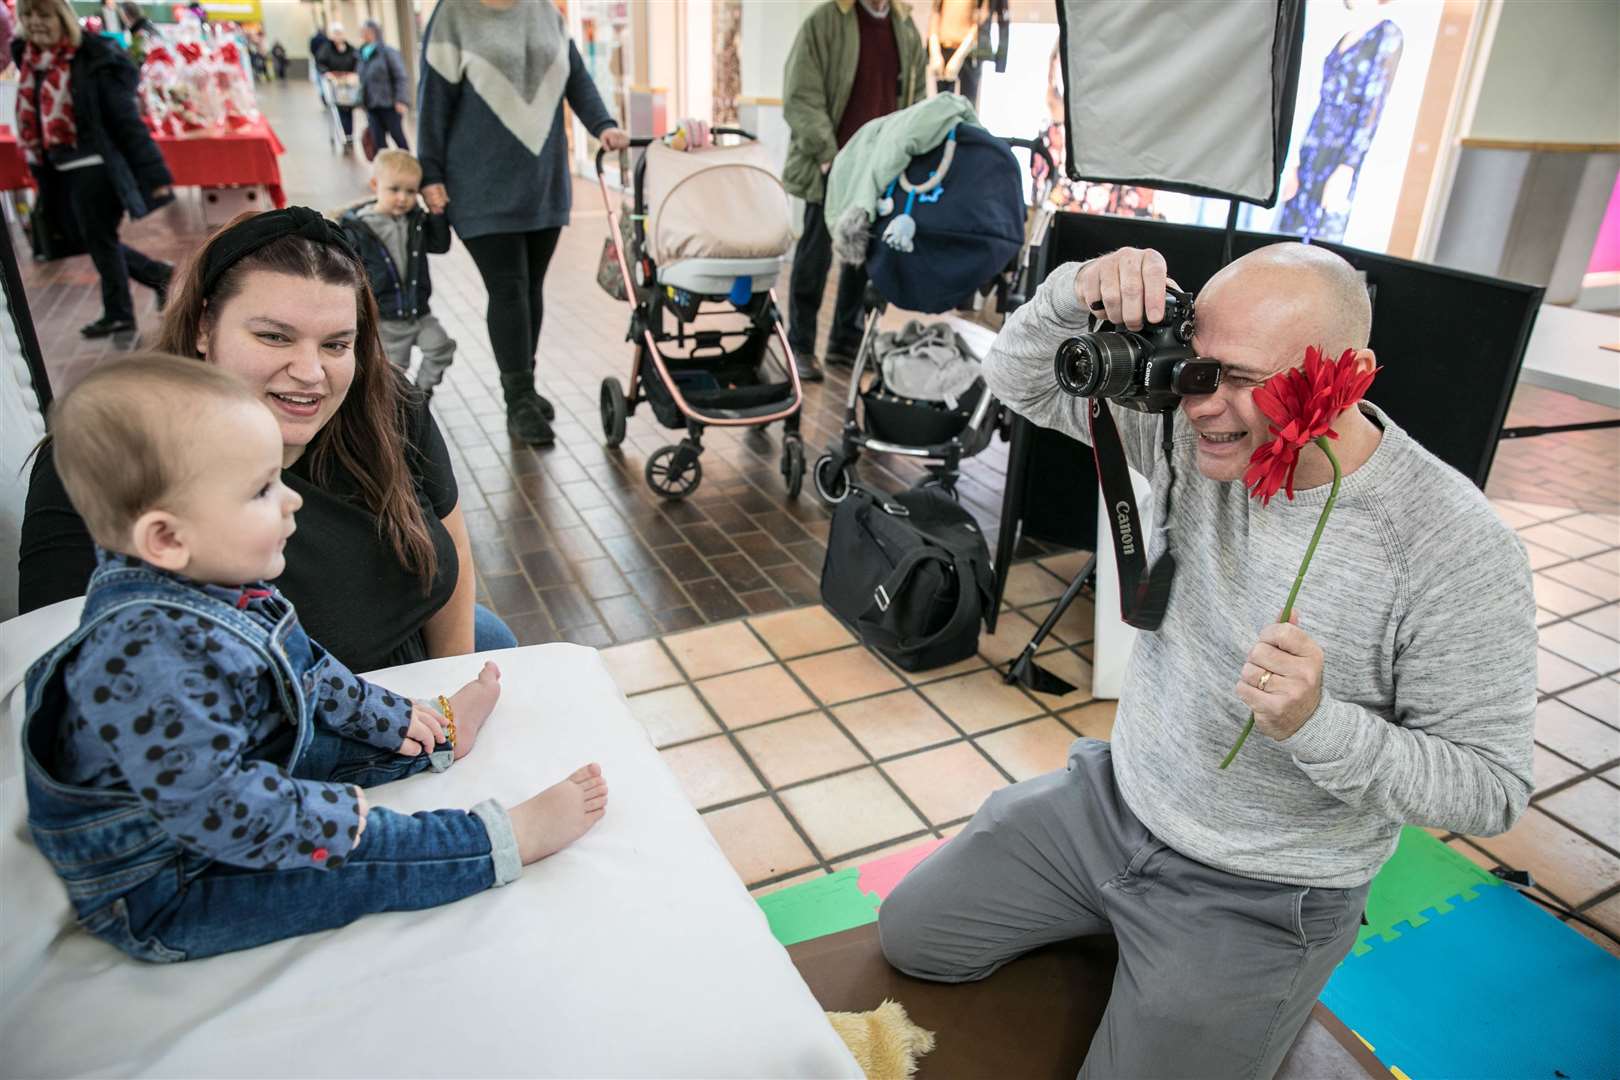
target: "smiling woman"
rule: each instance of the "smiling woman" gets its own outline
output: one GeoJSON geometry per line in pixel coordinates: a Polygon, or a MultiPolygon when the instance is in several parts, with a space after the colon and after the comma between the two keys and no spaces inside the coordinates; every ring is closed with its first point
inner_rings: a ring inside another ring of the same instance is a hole
{"type": "MultiPolygon", "coordinates": [[[[304,499],[298,528],[286,547],[287,569],[276,583],[295,605],[310,635],[357,672],[517,643],[492,615],[475,620],[473,562],[448,449],[422,398],[410,390],[384,356],[378,336],[378,311],[363,270],[338,229],[311,210],[296,208],[238,218],[210,240],[183,270],[157,345],[161,350],[215,364],[248,384],[275,415],[283,445],[283,481],[304,499]]],[[[95,564],[90,536],[68,500],[47,445],[38,458],[30,484],[19,568],[23,611],[82,593],[95,564]]],[[[175,402],[174,423],[185,424],[185,402],[175,402]]]]}

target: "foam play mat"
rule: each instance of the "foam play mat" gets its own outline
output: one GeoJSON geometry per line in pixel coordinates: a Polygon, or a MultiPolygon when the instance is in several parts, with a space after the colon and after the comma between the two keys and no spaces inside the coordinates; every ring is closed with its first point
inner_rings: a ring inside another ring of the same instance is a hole
{"type": "MultiPolygon", "coordinates": [[[[1403,830],[1398,850],[1375,879],[1366,904],[1368,923],[1322,994],[1321,1002],[1366,1045],[1393,1076],[1418,1080],[1464,1077],[1612,1080],[1620,1075],[1620,961],[1421,829],[1403,830]]],[[[875,923],[881,902],[908,871],[944,842],[937,840],[758,898],[774,935],[787,946],[875,923]]]]}

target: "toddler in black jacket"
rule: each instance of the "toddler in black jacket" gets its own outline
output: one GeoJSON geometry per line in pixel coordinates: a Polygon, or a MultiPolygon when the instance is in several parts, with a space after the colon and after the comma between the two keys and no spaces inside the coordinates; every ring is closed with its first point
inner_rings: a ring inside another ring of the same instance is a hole
{"type": "Polygon", "coordinates": [[[412,346],[420,347],[423,360],[415,378],[415,385],[430,396],[453,360],[456,344],[428,307],[432,289],[427,255],[448,252],[450,244],[450,226],[444,214],[424,211],[418,198],[423,169],[417,159],[404,150],[384,149],[375,158],[370,186],[377,198],[346,211],[339,220],[364,263],[381,313],[380,331],[383,347],[391,362],[403,370],[409,370],[412,346]]]}

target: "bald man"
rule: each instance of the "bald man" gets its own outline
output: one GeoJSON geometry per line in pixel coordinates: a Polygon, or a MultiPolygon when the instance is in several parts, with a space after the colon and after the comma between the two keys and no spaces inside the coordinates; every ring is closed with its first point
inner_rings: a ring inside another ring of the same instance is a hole
{"type": "MultiPolygon", "coordinates": [[[[1160,417],[1114,408],[1129,463],[1152,480],[1156,509],[1149,559],[1170,547],[1179,565],[1165,621],[1135,643],[1110,743],[1082,738],[1072,746],[1067,769],[997,791],[962,832],[904,878],[879,911],[883,946],[890,963],[916,977],[945,981],[979,980],[1024,951],[1076,936],[1113,932],[1120,954],[1109,1004],[1081,1077],[1267,1077],[1274,1074],[1331,972],[1355,941],[1371,878],[1392,853],[1405,823],[1481,836],[1510,829],[1529,801],[1538,656],[1531,574],[1524,549],[1472,484],[1416,444],[1378,408],[1365,402],[1337,417],[1335,450],[1345,474],[1336,508],[1296,604],[1297,625],[1275,622],[1330,488],[1332,466],[1315,446],[1301,454],[1294,497],[1259,506],[1240,480],[1252,453],[1271,437],[1251,394],[1271,375],[1301,363],[1309,344],[1372,366],[1368,297],[1351,266],[1323,249],[1290,243],[1264,248],[1224,268],[1196,298],[1194,347],[1225,369],[1218,391],[1181,401],[1169,461],[1159,447],[1160,417]],[[1228,771],[1217,768],[1253,710],[1257,728],[1228,771]]],[[[1159,253],[1128,248],[1082,265],[1061,266],[1007,323],[984,366],[991,390],[1031,422],[1087,439],[1086,402],[1059,391],[1052,358],[1062,340],[1086,329],[1090,310],[1133,329],[1162,318],[1168,271],[1159,253]]]]}

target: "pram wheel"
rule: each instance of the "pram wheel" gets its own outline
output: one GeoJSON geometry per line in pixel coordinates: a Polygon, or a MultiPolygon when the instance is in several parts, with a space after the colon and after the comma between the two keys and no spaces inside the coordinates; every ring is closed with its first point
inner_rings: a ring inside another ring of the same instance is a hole
{"type": "Polygon", "coordinates": [[[696,450],[684,443],[679,445],[667,445],[659,449],[649,458],[645,467],[645,478],[651,489],[662,497],[674,499],[686,497],[699,486],[702,478],[702,468],[696,450]]]}
{"type": "Polygon", "coordinates": [[[832,455],[824,454],[816,460],[813,473],[813,481],[818,497],[829,505],[837,505],[847,496],[849,489],[848,476],[842,468],[835,468],[832,455]]]}
{"type": "Polygon", "coordinates": [[[610,376],[603,379],[600,390],[600,411],[606,446],[611,449],[620,446],[625,438],[628,409],[626,398],[622,385],[618,379],[610,376]]]}
{"type": "Polygon", "coordinates": [[[805,458],[802,440],[796,437],[790,437],[785,440],[781,458],[780,467],[786,485],[788,498],[796,500],[801,491],[805,468],[805,458]]]}

